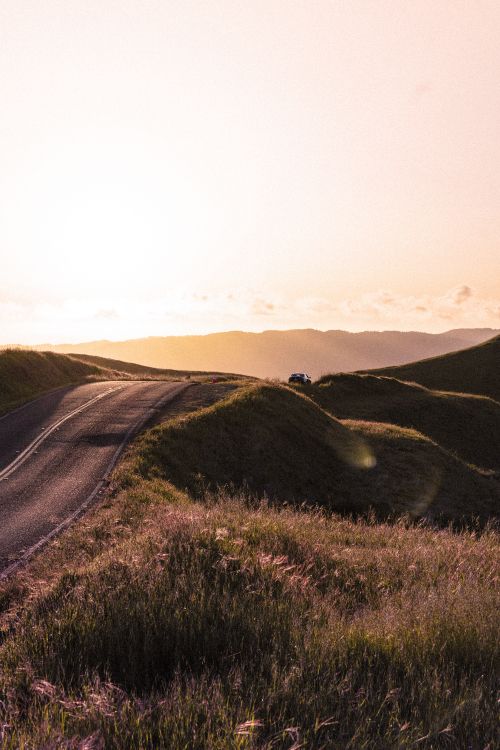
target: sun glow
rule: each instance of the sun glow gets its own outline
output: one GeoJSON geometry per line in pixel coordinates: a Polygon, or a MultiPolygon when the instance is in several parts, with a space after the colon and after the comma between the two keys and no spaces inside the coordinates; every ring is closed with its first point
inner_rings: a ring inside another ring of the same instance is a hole
{"type": "Polygon", "coordinates": [[[204,236],[210,236],[214,226],[209,193],[201,194],[188,180],[180,165],[172,159],[165,159],[159,169],[152,154],[135,147],[131,153],[126,152],[130,144],[78,142],[66,145],[53,144],[18,182],[17,189],[23,196],[23,201],[11,200],[11,220],[16,229],[14,245],[30,249],[30,263],[35,280],[48,288],[64,284],[75,294],[102,296],[102,292],[118,292],[123,285],[143,284],[149,289],[163,286],[157,270],[163,269],[171,282],[178,282],[187,272],[197,277],[197,266],[194,262],[204,249],[204,236]]]}

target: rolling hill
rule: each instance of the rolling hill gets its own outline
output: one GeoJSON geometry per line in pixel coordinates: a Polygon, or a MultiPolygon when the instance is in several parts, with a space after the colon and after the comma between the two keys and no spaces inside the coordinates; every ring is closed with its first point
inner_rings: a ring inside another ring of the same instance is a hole
{"type": "Polygon", "coordinates": [[[389,376],[400,380],[418,383],[428,388],[434,389],[483,395],[500,401],[500,335],[481,344],[445,355],[414,362],[400,366],[394,366],[372,370],[370,374],[389,376]]]}
{"type": "Polygon", "coordinates": [[[198,336],[178,336],[154,337],[118,342],[102,340],[77,344],[45,345],[35,347],[40,350],[49,350],[65,353],[86,354],[141,364],[150,367],[189,371],[239,372],[258,377],[285,378],[293,371],[307,371],[314,379],[325,373],[372,369],[407,363],[419,359],[439,355],[483,342],[500,332],[490,329],[460,329],[438,334],[393,331],[352,333],[337,330],[321,331],[310,329],[265,332],[251,333],[236,331],[198,336]]]}
{"type": "Polygon", "coordinates": [[[474,515],[485,519],[498,512],[499,483],[478,469],[469,465],[417,431],[388,424],[359,421],[342,423],[327,413],[307,397],[287,387],[265,384],[255,384],[245,387],[213,406],[158,426],[141,438],[135,450],[135,472],[142,477],[167,479],[199,498],[223,485],[231,495],[246,491],[259,498],[264,494],[275,502],[308,503],[323,506],[330,510],[363,513],[372,508],[382,516],[402,513],[451,520],[474,515]]]}
{"type": "Polygon", "coordinates": [[[231,373],[211,371],[209,373],[205,371],[192,371],[158,368],[120,360],[112,359],[95,355],[73,353],[69,355],[76,360],[107,370],[112,370],[121,374],[125,374],[142,379],[156,378],[163,379],[183,379],[187,377],[201,379],[215,376],[219,379],[236,378],[246,377],[235,373],[231,373]]]}
{"type": "Polygon", "coordinates": [[[440,393],[385,377],[370,375],[334,376],[306,389],[260,383],[198,384],[186,390],[177,404],[179,415],[144,433],[129,449],[104,500],[12,579],[0,582],[0,717],[5,748],[33,747],[244,748],[278,748],[493,747],[499,731],[496,720],[498,659],[498,534],[493,524],[481,529],[477,523],[498,516],[500,485],[496,474],[475,468],[416,430],[377,421],[336,419],[307,396],[320,392],[326,406],[345,409],[342,414],[384,416],[399,397],[399,414],[433,410],[436,430],[440,421],[471,426],[469,409],[497,403],[485,397],[440,393]],[[401,514],[433,521],[458,522],[450,529],[406,522],[384,523],[381,518],[401,514]],[[207,408],[183,411],[183,398],[230,392],[207,408]],[[354,519],[310,509],[303,501],[331,510],[369,516],[354,519]]]}
{"type": "Polygon", "coordinates": [[[308,395],[337,418],[389,423],[418,430],[447,449],[454,452],[464,460],[486,468],[500,469],[500,403],[488,397],[430,390],[420,385],[378,375],[350,373],[330,376],[307,390],[308,395]]]}

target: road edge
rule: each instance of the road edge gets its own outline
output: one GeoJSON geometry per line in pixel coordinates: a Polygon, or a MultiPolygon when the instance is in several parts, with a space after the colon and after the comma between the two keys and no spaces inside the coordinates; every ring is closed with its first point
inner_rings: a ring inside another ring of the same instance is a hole
{"type": "Polygon", "coordinates": [[[27,550],[14,562],[0,572],[0,584],[29,562],[34,555],[40,551],[53,539],[61,533],[85,513],[108,483],[108,478],[115,467],[125,447],[153,417],[155,413],[177,397],[185,390],[194,384],[192,383],[179,383],[179,387],[174,392],[163,396],[148,409],[145,415],[135,422],[129,429],[110,461],[101,479],[93,490],[78,508],[47,534],[27,550]]]}

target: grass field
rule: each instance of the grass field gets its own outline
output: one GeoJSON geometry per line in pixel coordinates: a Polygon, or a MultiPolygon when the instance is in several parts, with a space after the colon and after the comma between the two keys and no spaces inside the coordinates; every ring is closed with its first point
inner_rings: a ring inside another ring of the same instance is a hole
{"type": "Polygon", "coordinates": [[[498,537],[496,531],[462,532],[361,521],[291,510],[249,506],[246,500],[217,496],[210,505],[194,501],[161,479],[139,480],[74,528],[14,580],[3,584],[2,598],[4,638],[0,651],[0,719],[2,748],[131,748],[214,749],[366,748],[493,748],[498,744],[496,677],[498,670],[498,537]]]}
{"type": "MultiPolygon", "coordinates": [[[[470,465],[413,428],[360,419],[338,420],[297,389],[262,383],[195,384],[177,400],[170,419],[145,433],[130,449],[115,472],[106,500],[50,545],[23,570],[0,584],[0,748],[4,750],[73,749],[270,750],[447,750],[492,750],[500,745],[498,694],[500,655],[498,631],[500,550],[498,529],[489,521],[498,511],[499,487],[497,474],[470,465]]],[[[426,403],[437,404],[446,394],[422,395],[426,403]]],[[[349,390],[353,380],[335,382],[349,390]]],[[[471,398],[467,406],[490,401],[471,398]]],[[[442,409],[456,409],[454,398],[442,409]]]]}

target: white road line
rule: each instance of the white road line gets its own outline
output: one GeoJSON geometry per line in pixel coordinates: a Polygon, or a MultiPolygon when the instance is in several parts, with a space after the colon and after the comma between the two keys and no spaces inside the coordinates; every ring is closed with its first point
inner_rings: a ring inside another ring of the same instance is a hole
{"type": "Polygon", "coordinates": [[[177,395],[192,384],[182,384],[175,390],[162,397],[149,408],[145,415],[132,425],[127,432],[122,442],[118,447],[106,469],[103,477],[91,493],[81,505],[69,516],[50,532],[22,554],[23,555],[0,573],[0,581],[4,580],[17,570],[23,565],[27,563],[32,556],[41,549],[52,539],[73,523],[89,506],[105,485],[108,477],[113,469],[123,449],[132,436],[141,429],[153,415],[155,411],[163,406],[170,401],[177,395]]]}
{"type": "Polygon", "coordinates": [[[7,478],[22,465],[38,446],[42,443],[57,429],[64,423],[70,419],[83,411],[96,402],[109,395],[123,388],[122,386],[111,388],[87,401],[54,423],[43,431],[43,433],[36,438],[7,466],[0,472],[0,482],[7,478]]]}

